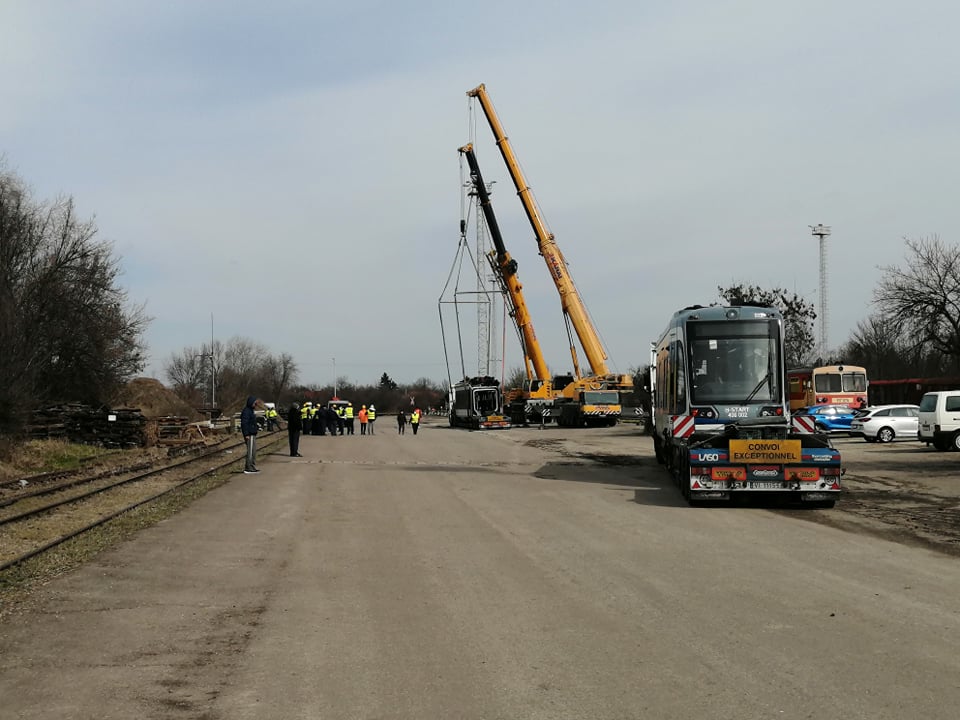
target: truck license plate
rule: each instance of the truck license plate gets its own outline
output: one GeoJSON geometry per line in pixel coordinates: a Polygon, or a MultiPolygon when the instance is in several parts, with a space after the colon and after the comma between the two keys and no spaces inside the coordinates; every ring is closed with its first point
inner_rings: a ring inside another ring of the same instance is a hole
{"type": "Polygon", "coordinates": [[[749,483],[752,489],[783,489],[783,483],[778,481],[758,481],[749,483]]]}

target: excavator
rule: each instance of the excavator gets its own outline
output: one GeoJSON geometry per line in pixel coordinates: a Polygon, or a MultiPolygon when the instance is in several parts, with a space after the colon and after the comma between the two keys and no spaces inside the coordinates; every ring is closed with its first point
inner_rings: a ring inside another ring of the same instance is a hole
{"type": "Polygon", "coordinates": [[[518,162],[516,156],[490,100],[484,84],[467,92],[468,97],[475,98],[480,104],[535,235],[539,252],[543,258],[560,297],[574,370],[567,383],[559,384],[556,377],[552,391],[556,398],[554,404],[558,412],[557,422],[565,426],[580,426],[594,424],[616,424],[621,411],[621,393],[633,391],[633,380],[630,375],[611,372],[607,364],[608,357],[596,328],[591,320],[553,235],[547,228],[518,162]],[[590,374],[582,374],[573,334],[577,336],[590,368],[590,374]]]}

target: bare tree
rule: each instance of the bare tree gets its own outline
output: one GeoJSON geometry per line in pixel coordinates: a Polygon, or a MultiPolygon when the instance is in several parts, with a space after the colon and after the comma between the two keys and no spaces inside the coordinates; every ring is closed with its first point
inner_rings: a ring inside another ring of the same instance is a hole
{"type": "Polygon", "coordinates": [[[941,354],[947,361],[950,371],[960,369],[960,247],[945,245],[936,234],[922,239],[903,238],[908,251],[905,266],[888,266],[882,268],[883,274],[874,294],[874,300],[886,320],[899,330],[915,351],[925,346],[941,354]]]}
{"type": "Polygon", "coordinates": [[[763,289],[757,286],[739,284],[728,287],[718,287],[719,296],[730,305],[754,305],[762,307],[774,307],[780,310],[784,319],[784,339],[787,367],[798,367],[810,362],[814,344],[813,323],[817,316],[813,305],[803,298],[782,288],[763,289]]]}
{"type": "Polygon", "coordinates": [[[178,352],[171,355],[164,365],[164,375],[176,395],[195,406],[202,404],[207,397],[212,397],[210,386],[214,373],[211,367],[209,345],[198,348],[189,346],[178,352]]]}
{"type": "Polygon", "coordinates": [[[281,353],[280,355],[268,357],[264,364],[264,372],[268,387],[267,394],[269,398],[278,402],[287,388],[297,379],[298,369],[293,357],[287,353],[281,353]]]}
{"type": "Polygon", "coordinates": [[[527,372],[523,366],[516,366],[509,371],[506,375],[504,389],[507,390],[515,388],[523,388],[527,378],[527,372]]]}
{"type": "Polygon", "coordinates": [[[34,202],[20,179],[0,169],[0,359],[4,390],[0,390],[0,425],[9,428],[14,417],[42,404],[66,399],[98,404],[144,367],[144,347],[142,336],[149,321],[142,306],[130,306],[127,293],[118,286],[119,264],[109,244],[98,240],[95,222],[78,220],[72,199],[62,199],[43,204],[34,202]]]}

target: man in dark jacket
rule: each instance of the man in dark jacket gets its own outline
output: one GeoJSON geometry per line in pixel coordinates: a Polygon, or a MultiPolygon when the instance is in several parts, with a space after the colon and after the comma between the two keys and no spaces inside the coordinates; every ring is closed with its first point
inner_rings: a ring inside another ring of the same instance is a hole
{"type": "Polygon", "coordinates": [[[290,452],[290,457],[302,457],[298,450],[302,424],[300,409],[297,403],[293,402],[288,412],[288,432],[290,452]]]}
{"type": "Polygon", "coordinates": [[[337,436],[338,417],[335,410],[334,410],[328,406],[323,408],[322,408],[325,424],[331,436],[337,436]]]}
{"type": "Polygon", "coordinates": [[[249,474],[260,473],[255,464],[256,454],[256,437],[258,430],[258,424],[255,412],[255,407],[258,401],[257,397],[252,395],[248,397],[245,408],[241,411],[240,422],[240,428],[246,444],[246,459],[244,473],[249,474]]]}

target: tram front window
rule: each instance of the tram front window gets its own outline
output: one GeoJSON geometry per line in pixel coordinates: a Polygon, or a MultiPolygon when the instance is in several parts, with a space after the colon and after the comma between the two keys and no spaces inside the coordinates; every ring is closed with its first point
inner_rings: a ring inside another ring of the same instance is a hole
{"type": "Polygon", "coordinates": [[[474,399],[475,408],[478,413],[485,415],[495,413],[499,410],[499,392],[495,389],[489,389],[487,390],[479,390],[475,392],[474,399]]]}
{"type": "Polygon", "coordinates": [[[751,404],[781,402],[779,340],[779,325],[774,321],[692,322],[687,325],[691,395],[691,404],[746,404],[748,397],[751,404]]]}

